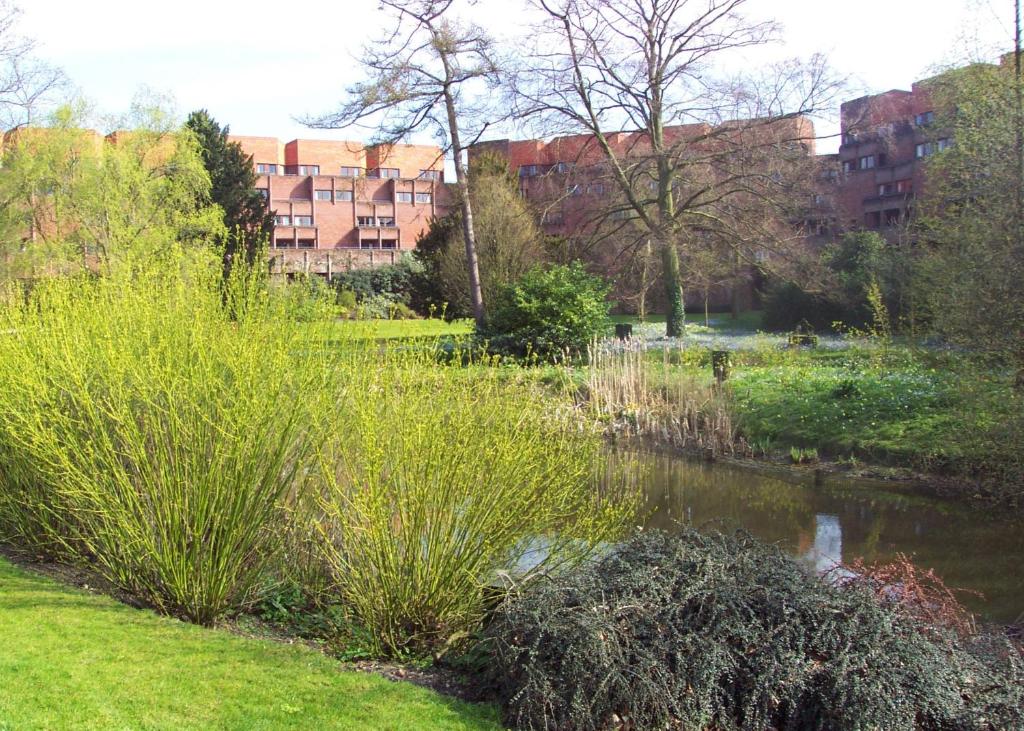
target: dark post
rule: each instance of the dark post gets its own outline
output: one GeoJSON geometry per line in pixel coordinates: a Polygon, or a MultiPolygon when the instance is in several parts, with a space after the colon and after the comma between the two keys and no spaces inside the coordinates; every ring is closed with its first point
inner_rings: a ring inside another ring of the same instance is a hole
{"type": "Polygon", "coordinates": [[[714,375],[719,385],[729,377],[731,366],[730,355],[729,351],[715,350],[711,352],[711,362],[714,375]]]}
{"type": "Polygon", "coordinates": [[[632,338],[632,324],[624,323],[617,323],[615,326],[615,337],[621,340],[626,340],[632,338]]]}

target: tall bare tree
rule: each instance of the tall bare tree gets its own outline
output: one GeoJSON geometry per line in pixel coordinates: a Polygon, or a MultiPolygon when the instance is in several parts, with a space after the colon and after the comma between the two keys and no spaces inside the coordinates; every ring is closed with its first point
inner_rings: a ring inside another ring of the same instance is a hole
{"type": "Polygon", "coordinates": [[[6,130],[34,122],[39,115],[42,108],[66,87],[66,78],[61,70],[42,61],[35,56],[35,42],[21,36],[17,30],[17,26],[20,10],[7,0],[0,0],[0,127],[6,130]]]}
{"type": "Polygon", "coordinates": [[[422,129],[430,129],[453,156],[459,197],[471,300],[476,321],[482,325],[485,316],[474,230],[471,199],[465,152],[493,119],[486,87],[497,83],[501,66],[494,41],[481,27],[455,18],[457,0],[382,0],[381,5],[392,14],[397,26],[382,42],[367,45],[360,60],[366,72],[366,79],[349,88],[343,105],[333,113],[302,121],[316,128],[342,128],[358,124],[369,124],[377,130],[377,143],[395,143],[422,129]]]}
{"type": "MultiPolygon", "coordinates": [[[[545,18],[524,67],[513,83],[518,112],[524,119],[552,121],[564,130],[591,134],[592,149],[617,193],[607,211],[613,220],[626,221],[639,245],[651,239],[660,251],[668,306],[667,335],[680,336],[685,325],[678,249],[686,243],[685,230],[715,230],[723,240],[750,243],[755,228],[770,229],[766,201],[793,204],[800,196],[782,195],[798,176],[787,174],[813,147],[813,128],[805,117],[831,103],[838,87],[821,57],[763,67],[759,73],[718,77],[715,65],[748,49],[776,40],[780,29],[772,22],[751,22],[740,13],[747,0],[531,0],[545,18]],[[734,217],[736,209],[752,207],[761,211],[740,225],[734,217]]],[[[756,245],[741,248],[744,257],[763,257],[756,245]]],[[[779,210],[782,218],[797,214],[779,210]]]]}

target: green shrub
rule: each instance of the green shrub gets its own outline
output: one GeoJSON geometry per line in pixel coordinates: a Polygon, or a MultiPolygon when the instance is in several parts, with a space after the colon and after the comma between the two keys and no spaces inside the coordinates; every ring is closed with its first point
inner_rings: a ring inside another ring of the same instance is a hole
{"type": "Polygon", "coordinates": [[[521,729],[597,731],[615,727],[617,721],[634,729],[829,729],[978,729],[1019,728],[1024,721],[1021,656],[1005,641],[982,637],[962,645],[955,635],[933,627],[924,632],[905,615],[878,602],[869,590],[834,587],[809,574],[791,558],[744,535],[701,534],[689,529],[674,537],[660,532],[641,533],[597,562],[573,573],[538,579],[502,604],[486,633],[494,655],[488,669],[504,703],[507,721],[521,729]]]}
{"type": "Polygon", "coordinates": [[[310,516],[314,527],[306,533],[315,537],[330,578],[328,596],[349,608],[352,624],[370,631],[376,654],[402,655],[444,651],[444,647],[456,645],[480,624],[502,572],[545,568],[578,560],[621,531],[633,513],[635,497],[621,499],[616,488],[595,489],[594,474],[603,445],[599,435],[553,414],[550,396],[498,368],[461,365],[469,355],[452,357],[449,365],[437,365],[433,351],[404,348],[381,351],[373,346],[354,356],[347,369],[345,392],[334,410],[345,417],[334,421],[336,433],[322,461],[324,487],[310,516]]]}
{"type": "Polygon", "coordinates": [[[844,316],[843,308],[839,303],[825,296],[807,293],[796,284],[788,282],[780,282],[770,286],[763,302],[762,325],[765,330],[776,332],[793,330],[806,321],[815,331],[827,331],[832,329],[835,322],[843,320],[844,316]]]}
{"type": "Polygon", "coordinates": [[[324,349],[293,326],[285,298],[263,297],[263,287],[242,281],[242,267],[237,266],[230,307],[224,308],[217,268],[196,266],[184,277],[138,273],[132,278],[51,280],[38,283],[27,301],[9,300],[0,312],[0,370],[5,386],[0,395],[0,452],[6,461],[0,476],[0,522],[9,538],[74,560],[87,561],[113,582],[149,605],[206,624],[245,601],[277,547],[278,529],[291,494],[300,487],[317,437],[307,416],[318,398],[331,392],[324,349]]]}
{"type": "Polygon", "coordinates": [[[532,353],[548,359],[555,359],[567,353],[574,354],[584,352],[594,338],[601,336],[608,330],[610,304],[605,300],[610,288],[602,279],[589,275],[578,262],[568,266],[557,265],[546,268],[535,267],[514,283],[500,289],[494,302],[489,304],[487,325],[479,334],[489,340],[492,351],[520,356],[532,353]]]}
{"type": "Polygon", "coordinates": [[[383,296],[390,301],[401,302],[406,305],[410,304],[410,296],[424,270],[423,265],[412,256],[403,256],[394,264],[358,269],[334,274],[331,279],[331,284],[338,292],[349,291],[354,293],[358,302],[362,303],[375,297],[383,296]]]}

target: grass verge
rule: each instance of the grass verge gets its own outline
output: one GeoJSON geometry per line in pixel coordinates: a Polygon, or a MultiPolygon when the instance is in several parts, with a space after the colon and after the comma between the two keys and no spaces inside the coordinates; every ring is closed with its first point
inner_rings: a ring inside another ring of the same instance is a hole
{"type": "Polygon", "coordinates": [[[442,729],[500,729],[496,707],[461,703],[408,684],[395,683],[370,674],[346,671],[336,662],[308,648],[240,638],[221,630],[203,628],[127,607],[111,599],[61,585],[18,568],[0,558],[0,729],[6,731],[41,728],[80,729],[138,728],[153,729],[390,729],[406,731],[442,729]]]}

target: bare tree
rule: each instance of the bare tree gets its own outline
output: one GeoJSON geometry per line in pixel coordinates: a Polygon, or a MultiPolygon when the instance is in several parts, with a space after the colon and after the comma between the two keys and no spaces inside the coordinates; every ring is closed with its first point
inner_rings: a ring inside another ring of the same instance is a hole
{"type": "Polygon", "coordinates": [[[441,142],[443,150],[453,155],[460,204],[471,300],[476,321],[482,325],[485,315],[477,256],[465,150],[479,138],[491,119],[487,86],[497,83],[500,66],[494,41],[481,27],[454,18],[456,0],[382,0],[381,6],[389,10],[397,21],[395,30],[382,42],[365,47],[361,60],[368,78],[348,89],[346,100],[336,112],[302,121],[316,128],[342,128],[358,124],[369,124],[377,129],[377,143],[395,143],[422,129],[431,129],[441,142]]]}
{"type": "Polygon", "coordinates": [[[521,118],[558,123],[562,129],[591,134],[591,150],[617,194],[605,211],[610,221],[627,221],[637,246],[651,239],[660,250],[668,306],[667,335],[680,336],[684,322],[679,253],[687,238],[685,231],[715,231],[720,240],[731,241],[742,257],[761,259],[774,220],[794,217],[792,187],[797,166],[809,163],[814,129],[806,117],[831,102],[838,88],[820,56],[805,62],[787,62],[763,68],[759,73],[717,79],[713,64],[747,48],[770,43],[779,33],[774,22],[750,22],[740,13],[747,0],[531,0],[545,17],[536,46],[512,86],[521,118]],[[734,217],[738,209],[756,209],[742,223],[734,217]],[[777,216],[767,216],[769,208],[778,208],[777,216]]]}
{"type": "Polygon", "coordinates": [[[61,70],[45,63],[34,56],[35,42],[20,36],[17,32],[17,22],[21,11],[7,0],[0,0],[0,126],[6,130],[32,123],[50,100],[66,87],[66,78],[61,70]]]}

